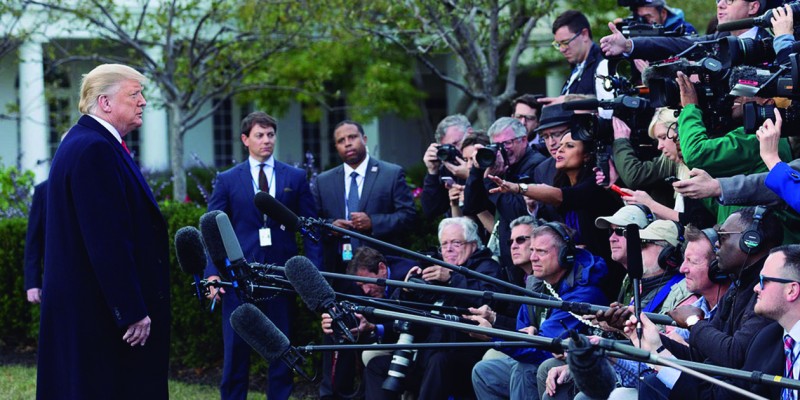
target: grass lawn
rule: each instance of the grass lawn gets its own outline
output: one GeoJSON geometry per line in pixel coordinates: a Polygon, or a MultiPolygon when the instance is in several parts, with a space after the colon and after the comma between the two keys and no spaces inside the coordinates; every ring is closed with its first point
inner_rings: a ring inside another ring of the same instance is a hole
{"type": "MultiPolygon", "coordinates": [[[[0,398],[10,400],[26,400],[35,398],[36,380],[36,367],[12,364],[10,365],[0,365],[0,398]]],[[[170,380],[169,385],[170,399],[179,400],[187,399],[185,400],[207,399],[212,400],[219,399],[219,393],[216,385],[194,384],[190,384],[174,380],[170,380]]],[[[247,399],[258,400],[266,399],[264,393],[255,393],[251,390],[247,399]]],[[[291,397],[296,400],[306,399],[310,397],[297,398],[299,397],[291,397]]]]}

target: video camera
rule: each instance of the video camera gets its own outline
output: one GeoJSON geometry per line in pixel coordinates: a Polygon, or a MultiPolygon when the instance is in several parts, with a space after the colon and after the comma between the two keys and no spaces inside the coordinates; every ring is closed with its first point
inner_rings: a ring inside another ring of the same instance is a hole
{"type": "Polygon", "coordinates": [[[642,17],[637,16],[636,9],[640,7],[652,7],[652,2],[644,0],[617,0],[620,7],[629,7],[632,15],[615,24],[617,28],[626,38],[639,37],[674,37],[686,35],[685,27],[683,25],[678,29],[669,32],[662,24],[652,24],[642,17]]]}
{"type": "Polygon", "coordinates": [[[758,128],[768,119],[775,121],[774,110],[778,110],[782,118],[781,137],[800,136],[800,107],[793,102],[791,106],[785,109],[779,108],[773,105],[759,105],[755,103],[748,103],[744,105],[744,129],[746,134],[755,134],[758,128]]]}

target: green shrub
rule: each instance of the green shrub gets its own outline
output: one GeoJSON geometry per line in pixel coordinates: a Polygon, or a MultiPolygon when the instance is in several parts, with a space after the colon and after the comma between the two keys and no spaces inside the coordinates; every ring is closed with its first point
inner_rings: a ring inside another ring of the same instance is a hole
{"type": "Polygon", "coordinates": [[[27,302],[24,287],[24,279],[23,268],[25,235],[27,227],[27,218],[1,218],[0,223],[0,276],[4,277],[0,282],[0,314],[2,318],[0,325],[0,345],[4,344],[12,346],[30,345],[35,343],[38,330],[38,307],[33,307],[27,302]]]}

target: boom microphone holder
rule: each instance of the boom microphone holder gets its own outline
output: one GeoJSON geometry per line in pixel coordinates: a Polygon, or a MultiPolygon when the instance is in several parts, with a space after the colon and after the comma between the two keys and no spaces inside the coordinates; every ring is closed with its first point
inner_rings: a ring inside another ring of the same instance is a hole
{"type": "MultiPolygon", "coordinates": [[[[702,363],[662,357],[642,349],[612,341],[601,339],[599,346],[607,350],[609,356],[672,367],[693,375],[699,378],[724,387],[744,396],[759,399],[763,398],[747,392],[739,388],[713,378],[709,375],[721,376],[758,383],[789,388],[795,390],[800,389],[800,380],[785,378],[780,376],[765,374],[758,371],[745,371],[702,363]]],[[[475,333],[503,339],[528,342],[533,346],[556,353],[560,353],[567,349],[569,339],[555,339],[521,333],[452,322],[376,309],[372,307],[353,306],[353,310],[367,316],[391,319],[399,319],[421,324],[459,330],[470,333],[475,333]]]]}

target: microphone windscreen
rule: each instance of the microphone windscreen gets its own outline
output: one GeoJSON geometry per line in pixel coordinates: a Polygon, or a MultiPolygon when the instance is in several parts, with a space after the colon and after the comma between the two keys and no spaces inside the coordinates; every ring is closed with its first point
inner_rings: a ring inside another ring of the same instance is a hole
{"type": "Polygon", "coordinates": [[[285,263],[285,274],[299,295],[307,305],[309,309],[316,312],[324,310],[327,306],[335,302],[335,294],[331,286],[323,277],[318,270],[308,258],[301,256],[294,256],[285,263]]]}
{"type": "Polygon", "coordinates": [[[755,18],[746,18],[738,20],[724,23],[717,25],[717,31],[722,32],[727,32],[736,30],[740,30],[749,29],[755,26],[756,20],[755,18]]]}
{"type": "Polygon", "coordinates": [[[249,303],[245,303],[236,308],[231,314],[230,319],[230,323],[234,331],[251,347],[259,354],[269,362],[277,361],[290,346],[288,338],[254,305],[249,303]]]}
{"type": "Polygon", "coordinates": [[[635,224],[628,224],[626,228],[627,259],[628,263],[627,267],[629,278],[636,279],[641,279],[643,275],[643,263],[641,253],[642,248],[639,231],[639,226],[635,224]]]}
{"type": "Polygon", "coordinates": [[[228,216],[223,211],[215,217],[220,236],[228,259],[231,263],[244,259],[243,253],[237,237],[228,216]]]}
{"type": "Polygon", "coordinates": [[[285,227],[291,231],[296,231],[299,224],[299,220],[296,214],[279,201],[266,192],[261,191],[257,193],[254,199],[255,204],[258,210],[285,227]]]}
{"type": "Polygon", "coordinates": [[[599,100],[595,99],[585,99],[579,100],[569,101],[562,103],[562,110],[596,110],[599,106],[599,100]]]}
{"type": "Polygon", "coordinates": [[[200,228],[206,247],[208,254],[212,262],[220,272],[225,269],[227,256],[217,224],[216,216],[222,213],[220,210],[213,210],[202,215],[199,221],[200,228]]]}
{"type": "Polygon", "coordinates": [[[585,336],[580,335],[580,340],[571,340],[569,343],[569,351],[567,351],[567,363],[573,376],[574,381],[579,390],[590,399],[607,399],[616,386],[616,373],[605,356],[604,353],[594,348],[585,336]]]}
{"type": "Polygon", "coordinates": [[[188,226],[179,229],[176,233],[174,239],[177,260],[181,269],[186,273],[194,275],[202,275],[206,264],[206,251],[202,236],[199,230],[194,227],[188,226]]]}

